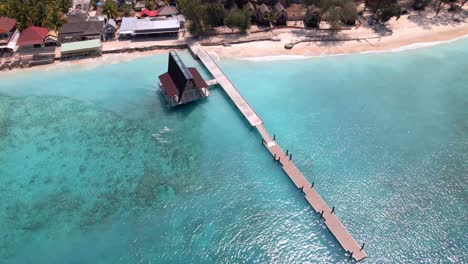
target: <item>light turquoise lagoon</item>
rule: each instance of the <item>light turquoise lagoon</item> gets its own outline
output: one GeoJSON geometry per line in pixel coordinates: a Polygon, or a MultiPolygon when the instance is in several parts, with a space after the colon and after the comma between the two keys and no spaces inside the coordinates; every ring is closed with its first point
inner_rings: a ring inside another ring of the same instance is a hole
{"type": "MultiPolygon", "coordinates": [[[[248,124],[220,89],[215,89],[207,100],[172,110],[167,109],[156,85],[156,77],[167,70],[167,54],[96,67],[0,74],[0,263],[344,263],[351,262],[317,215],[263,147],[259,135],[248,124]]],[[[393,53],[360,54],[289,61],[269,61],[223,60],[218,63],[264,121],[267,128],[284,148],[292,152],[297,165],[330,206],[336,205],[336,213],[358,242],[365,242],[368,256],[364,263],[465,263],[468,256],[468,39],[427,48],[393,53]]],[[[190,65],[198,65],[184,52],[183,59],[190,65]]]]}

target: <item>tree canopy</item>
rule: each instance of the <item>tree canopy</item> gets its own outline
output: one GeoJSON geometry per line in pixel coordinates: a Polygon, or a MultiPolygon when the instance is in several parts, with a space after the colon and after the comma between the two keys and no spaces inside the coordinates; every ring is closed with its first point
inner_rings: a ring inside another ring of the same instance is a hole
{"type": "Polygon", "coordinates": [[[71,0],[44,0],[40,1],[34,0],[0,0],[0,15],[9,17],[17,20],[17,26],[20,31],[29,26],[34,26],[47,27],[50,29],[57,30],[61,28],[65,22],[63,13],[68,11],[72,4],[71,0]]]}

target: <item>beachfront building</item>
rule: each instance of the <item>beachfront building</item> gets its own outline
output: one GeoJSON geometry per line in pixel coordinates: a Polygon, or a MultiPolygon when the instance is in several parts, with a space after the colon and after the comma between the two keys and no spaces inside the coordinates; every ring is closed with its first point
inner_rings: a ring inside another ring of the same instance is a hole
{"type": "Polygon", "coordinates": [[[117,24],[115,20],[111,19],[109,19],[107,23],[104,27],[103,34],[103,40],[105,41],[116,38],[115,37],[115,33],[117,32],[117,24]]]}
{"type": "Polygon", "coordinates": [[[0,52],[2,52],[13,51],[16,45],[16,41],[19,37],[19,32],[17,29],[16,24],[17,20],[5,17],[0,17],[0,52]]]}
{"type": "Polygon", "coordinates": [[[47,28],[41,27],[30,26],[25,29],[21,32],[20,36],[17,42],[17,45],[23,49],[36,48],[40,48],[45,46],[45,41],[48,35],[49,31],[47,28]]]}
{"type": "Polygon", "coordinates": [[[255,14],[256,18],[257,24],[262,25],[269,25],[270,23],[267,18],[271,11],[271,10],[266,4],[262,4],[257,6],[256,15],[255,14]]]}
{"type": "Polygon", "coordinates": [[[120,36],[124,38],[139,36],[152,36],[167,35],[178,36],[179,31],[180,27],[180,21],[177,17],[167,18],[149,18],[139,19],[135,17],[124,17],[121,24],[120,31],[120,36]]]}
{"type": "Polygon", "coordinates": [[[194,101],[209,96],[208,86],[196,68],[187,68],[175,51],[169,51],[168,72],[159,76],[160,83],[159,85],[169,106],[172,107],[194,101]]]}
{"type": "Polygon", "coordinates": [[[102,55],[102,45],[100,39],[92,39],[94,40],[79,41],[75,42],[71,42],[62,44],[61,49],[61,57],[60,55],[61,60],[75,59],[87,57],[94,57],[102,55]]]}
{"type": "Polygon", "coordinates": [[[78,22],[69,22],[64,25],[60,30],[58,34],[60,44],[61,43],[65,43],[79,41],[84,40],[101,39],[102,34],[104,29],[104,21],[80,21],[78,22]]]}
{"type": "Polygon", "coordinates": [[[20,64],[23,66],[30,66],[46,64],[53,63],[55,58],[55,46],[56,42],[53,42],[53,38],[49,36],[49,32],[48,28],[31,26],[25,29],[21,32],[20,36],[17,42],[18,48],[18,52],[20,60],[20,64]]]}
{"type": "Polygon", "coordinates": [[[278,1],[273,7],[273,9],[275,13],[275,23],[276,25],[285,26],[287,22],[288,18],[288,15],[286,10],[282,4],[278,1]]]}

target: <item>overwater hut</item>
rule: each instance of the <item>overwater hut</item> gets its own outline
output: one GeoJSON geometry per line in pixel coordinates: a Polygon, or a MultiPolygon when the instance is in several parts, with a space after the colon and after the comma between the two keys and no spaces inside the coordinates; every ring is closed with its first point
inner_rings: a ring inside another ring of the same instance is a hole
{"type": "Polygon", "coordinates": [[[19,32],[17,29],[16,24],[17,20],[5,17],[0,17],[0,50],[13,50],[16,45],[16,41],[19,36],[19,32]]]}
{"type": "Polygon", "coordinates": [[[270,15],[271,10],[267,5],[263,4],[257,6],[256,15],[256,20],[257,24],[264,25],[269,25],[270,23],[270,21],[268,19],[269,13],[270,15]]]}
{"type": "Polygon", "coordinates": [[[109,19],[104,27],[103,34],[103,40],[105,41],[116,38],[115,37],[115,34],[117,30],[117,24],[115,20],[111,19],[109,19]]]}
{"type": "Polygon", "coordinates": [[[286,10],[279,0],[273,7],[273,9],[275,13],[275,24],[278,25],[285,26],[287,22],[288,18],[288,15],[286,10]]]}
{"type": "Polygon", "coordinates": [[[67,23],[60,29],[59,34],[59,42],[62,43],[73,42],[82,40],[101,39],[104,27],[104,21],[83,21],[79,22],[71,22],[67,23]]]}
{"type": "Polygon", "coordinates": [[[307,27],[315,27],[313,28],[319,27],[320,19],[320,9],[319,9],[313,5],[308,7],[306,13],[304,17],[304,25],[307,27]]]}
{"type": "Polygon", "coordinates": [[[94,57],[102,55],[102,45],[100,39],[92,39],[94,40],[79,41],[62,44],[61,49],[61,59],[64,60],[69,59],[73,59],[87,57],[94,57]]]}
{"type": "Polygon", "coordinates": [[[183,104],[191,102],[209,96],[208,86],[196,68],[187,68],[175,51],[169,51],[168,72],[159,76],[160,83],[159,85],[167,102],[170,107],[174,107],[183,104]]]}
{"type": "Polygon", "coordinates": [[[172,6],[166,6],[168,5],[160,7],[157,11],[158,11],[157,17],[158,16],[162,16],[166,17],[175,16],[179,14],[180,13],[178,9],[176,7],[172,6]]]}

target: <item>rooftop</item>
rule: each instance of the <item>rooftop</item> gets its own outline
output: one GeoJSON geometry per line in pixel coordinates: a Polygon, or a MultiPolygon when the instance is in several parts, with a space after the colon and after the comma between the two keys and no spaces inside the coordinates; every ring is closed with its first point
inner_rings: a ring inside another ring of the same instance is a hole
{"type": "Polygon", "coordinates": [[[14,19],[9,18],[5,17],[0,17],[0,33],[4,33],[9,32],[16,26],[16,20],[14,19]]]}
{"type": "Polygon", "coordinates": [[[101,46],[101,41],[98,39],[92,39],[94,40],[81,41],[66,43],[62,44],[61,47],[61,52],[64,53],[78,51],[93,49],[100,48],[101,46]]]}
{"type": "Polygon", "coordinates": [[[121,24],[120,30],[120,34],[134,34],[137,32],[143,32],[147,31],[156,30],[160,31],[161,33],[178,31],[180,24],[179,19],[175,18],[164,19],[152,18],[139,19],[135,17],[124,17],[121,24]]]}
{"type": "Polygon", "coordinates": [[[47,28],[41,27],[30,26],[22,31],[17,43],[18,46],[23,46],[38,45],[43,44],[45,39],[48,35],[49,31],[47,28]]]}

